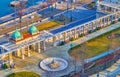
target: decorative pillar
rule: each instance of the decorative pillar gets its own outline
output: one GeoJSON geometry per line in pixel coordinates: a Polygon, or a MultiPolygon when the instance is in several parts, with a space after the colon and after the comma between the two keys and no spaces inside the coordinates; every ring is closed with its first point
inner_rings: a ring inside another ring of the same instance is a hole
{"type": "Polygon", "coordinates": [[[27,56],[30,57],[31,55],[30,54],[30,50],[28,45],[27,48],[27,56]]]}
{"type": "Polygon", "coordinates": [[[40,42],[38,42],[38,53],[41,53],[40,44],[40,42]]]}
{"type": "Polygon", "coordinates": [[[106,25],[106,18],[103,18],[104,22],[104,28],[106,25]]]}
{"type": "Polygon", "coordinates": [[[83,25],[83,33],[85,36],[85,25],[83,25]]]}
{"type": "Polygon", "coordinates": [[[76,29],[74,29],[74,38],[77,38],[76,33],[76,29]]]}
{"type": "Polygon", "coordinates": [[[65,31],[63,35],[64,37],[64,41],[66,41],[66,33],[65,31]]]}
{"type": "Polygon", "coordinates": [[[60,34],[59,36],[58,34],[58,38],[59,44],[61,41],[60,34]]]}
{"type": "Polygon", "coordinates": [[[81,34],[81,27],[79,27],[78,34],[78,38],[81,34]]]}
{"type": "Polygon", "coordinates": [[[25,58],[24,53],[24,46],[21,50],[22,58],[23,60],[25,58]]]}
{"type": "Polygon", "coordinates": [[[17,49],[16,53],[17,51],[17,56],[19,57],[21,55],[20,50],[21,49],[17,49]]]}
{"type": "Polygon", "coordinates": [[[53,39],[53,45],[55,48],[56,44],[56,36],[54,36],[53,39]]]}
{"type": "Polygon", "coordinates": [[[91,27],[92,23],[88,23],[88,27],[89,31],[92,30],[92,25],[91,27]]]}
{"type": "Polygon", "coordinates": [[[113,15],[111,15],[110,19],[110,23],[113,23],[111,22],[115,19],[113,19],[113,15]]]}
{"type": "Polygon", "coordinates": [[[45,39],[43,42],[43,50],[46,50],[45,39]]]}
{"type": "Polygon", "coordinates": [[[80,37],[83,33],[82,34],[83,28],[81,25],[80,30],[79,36],[80,34],[80,37]]]}
{"type": "Polygon", "coordinates": [[[107,6],[105,6],[105,12],[109,12],[107,10],[107,6]]]}
{"type": "Polygon", "coordinates": [[[70,36],[69,39],[69,41],[72,37],[72,31],[70,29],[69,36],[70,36]]]}
{"type": "Polygon", "coordinates": [[[92,32],[94,30],[94,26],[92,21],[91,23],[91,28],[92,32]]]}
{"type": "Polygon", "coordinates": [[[83,27],[83,34],[86,35],[86,23],[83,27]]]}
{"type": "Polygon", "coordinates": [[[107,25],[110,25],[111,21],[110,23],[110,16],[108,16],[108,18],[107,23],[108,21],[107,25]]]}
{"type": "Polygon", "coordinates": [[[100,26],[102,29],[103,24],[102,19],[100,19],[100,26]]]}
{"type": "Polygon", "coordinates": [[[12,55],[12,53],[9,53],[8,55],[9,61],[10,66],[13,62],[12,55]]]}
{"type": "Polygon", "coordinates": [[[35,43],[32,45],[34,52],[36,50],[35,43]]]}

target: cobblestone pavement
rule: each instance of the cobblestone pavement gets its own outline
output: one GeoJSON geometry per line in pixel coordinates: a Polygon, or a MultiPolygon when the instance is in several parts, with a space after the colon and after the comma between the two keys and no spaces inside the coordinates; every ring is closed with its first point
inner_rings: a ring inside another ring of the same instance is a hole
{"type": "MultiPolygon", "coordinates": [[[[39,54],[35,52],[34,51],[31,57],[25,57],[25,60],[18,59],[14,58],[14,60],[16,64],[17,68],[12,70],[10,69],[5,70],[1,71],[0,72],[0,77],[4,77],[9,74],[13,72],[23,71],[28,70],[26,71],[31,71],[39,74],[43,77],[60,77],[62,75],[69,74],[70,72],[75,70],[75,65],[74,66],[73,61],[74,63],[73,58],[70,57],[68,53],[69,48],[70,50],[70,46],[72,43],[74,47],[75,46],[77,45],[85,42],[98,36],[100,36],[100,35],[115,29],[120,27],[120,22],[117,23],[102,29],[98,31],[87,35],[74,41],[68,43],[62,46],[58,46],[45,51],[43,53],[39,54]],[[47,58],[48,57],[60,57],[68,61],[69,65],[66,69],[61,71],[55,72],[50,72],[42,70],[39,66],[39,62],[45,58],[47,58]]],[[[79,63],[80,65],[79,61],[77,64],[77,68],[76,70],[80,70],[80,66],[79,63]]]]}

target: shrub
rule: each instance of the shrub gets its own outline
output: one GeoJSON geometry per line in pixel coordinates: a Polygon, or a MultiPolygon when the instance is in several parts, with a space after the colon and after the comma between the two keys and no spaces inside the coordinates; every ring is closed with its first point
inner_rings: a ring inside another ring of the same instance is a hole
{"type": "Polygon", "coordinates": [[[114,21],[110,24],[115,24],[115,21],[114,21]]]}
{"type": "Polygon", "coordinates": [[[70,41],[74,41],[74,40],[73,36],[70,40],[70,41]]]}
{"type": "Polygon", "coordinates": [[[80,34],[79,37],[83,37],[83,34],[80,34]]]}
{"type": "Polygon", "coordinates": [[[3,64],[3,67],[1,68],[6,69],[8,68],[7,64],[3,64]]]}
{"type": "Polygon", "coordinates": [[[117,20],[120,21],[120,18],[117,20]]]}
{"type": "Polygon", "coordinates": [[[101,28],[102,27],[97,27],[97,30],[100,30],[101,28]]]}
{"type": "Polygon", "coordinates": [[[90,7],[94,7],[95,6],[95,2],[93,2],[88,5],[90,7]]]}
{"type": "Polygon", "coordinates": [[[88,33],[89,33],[89,34],[93,32],[91,29],[88,33]]]}
{"type": "Polygon", "coordinates": [[[63,41],[58,45],[61,46],[65,44],[65,42],[63,41]]]}

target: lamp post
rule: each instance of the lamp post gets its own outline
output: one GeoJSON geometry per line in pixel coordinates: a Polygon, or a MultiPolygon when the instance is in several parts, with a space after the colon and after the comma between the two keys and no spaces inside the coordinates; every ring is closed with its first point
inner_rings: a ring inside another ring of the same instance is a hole
{"type": "Polygon", "coordinates": [[[21,31],[22,21],[22,17],[24,14],[25,8],[27,1],[28,0],[17,0],[19,1],[14,1],[10,3],[10,6],[14,8],[19,18],[20,27],[20,31],[21,31]]]}
{"type": "Polygon", "coordinates": [[[71,15],[70,22],[74,21],[73,20],[72,11],[73,13],[72,7],[73,9],[72,2],[73,4],[72,0],[70,0],[71,8],[71,15]]]}
{"type": "Polygon", "coordinates": [[[69,8],[69,0],[67,0],[67,10],[66,8],[67,12],[69,8]]]}

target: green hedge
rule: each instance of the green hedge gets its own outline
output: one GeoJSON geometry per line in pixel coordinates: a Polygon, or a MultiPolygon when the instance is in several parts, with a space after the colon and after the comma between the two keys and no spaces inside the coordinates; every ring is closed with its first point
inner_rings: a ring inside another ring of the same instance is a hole
{"type": "Polygon", "coordinates": [[[3,64],[2,68],[5,69],[9,68],[8,67],[7,64],[3,64]]]}
{"type": "Polygon", "coordinates": [[[71,41],[74,41],[75,39],[73,37],[69,40],[71,41]]]}
{"type": "Polygon", "coordinates": [[[90,31],[88,31],[89,34],[93,32],[91,29],[90,31]]]}
{"type": "Polygon", "coordinates": [[[61,46],[65,44],[65,42],[63,41],[58,45],[61,46]]]}
{"type": "Polygon", "coordinates": [[[31,72],[16,72],[18,73],[13,73],[5,77],[42,77],[37,74],[32,72],[31,72]]]}

